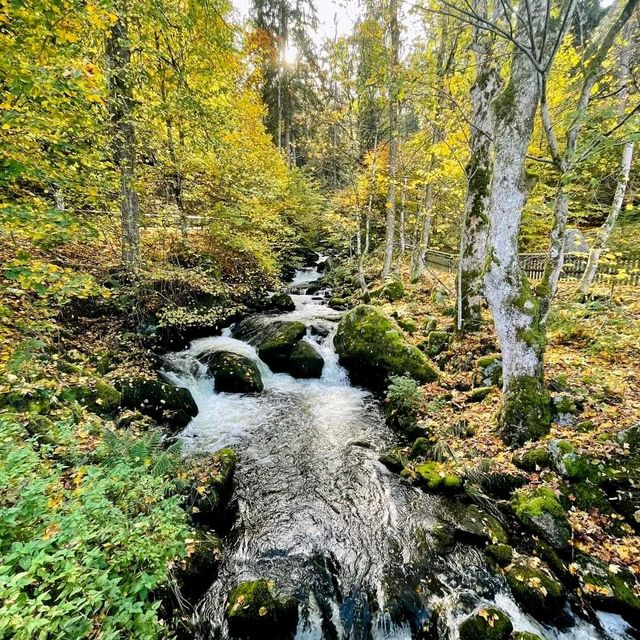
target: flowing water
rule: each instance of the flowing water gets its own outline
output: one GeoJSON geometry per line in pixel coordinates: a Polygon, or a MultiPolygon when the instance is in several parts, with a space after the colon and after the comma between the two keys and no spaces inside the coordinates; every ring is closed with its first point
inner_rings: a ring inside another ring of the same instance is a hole
{"type": "MultiPolygon", "coordinates": [[[[350,384],[332,346],[333,331],[341,313],[331,310],[318,298],[294,293],[295,310],[277,318],[303,321],[309,326],[307,339],[314,342],[326,361],[320,380],[297,380],[286,374],[274,374],[260,361],[252,344],[232,338],[229,329],[221,336],[195,340],[187,350],[167,356],[171,371],[166,374],[175,384],[191,389],[200,411],[181,435],[187,452],[212,451],[231,445],[240,455],[233,490],[239,513],[228,539],[218,578],[196,609],[201,639],[228,638],[224,617],[227,592],[240,581],[262,578],[273,579],[281,592],[295,595],[301,605],[296,640],[371,639],[415,639],[436,605],[442,613],[438,619],[439,637],[456,639],[458,622],[472,610],[495,603],[511,615],[515,629],[531,631],[549,639],[629,638],[627,626],[617,615],[601,614],[602,631],[577,618],[567,630],[544,627],[517,609],[503,580],[490,571],[480,550],[460,543],[448,554],[437,553],[430,533],[436,524],[447,519],[446,501],[415,488],[385,468],[378,460],[380,452],[397,441],[395,434],[388,429],[374,397],[350,384]],[[198,355],[218,350],[237,352],[253,358],[260,366],[265,388],[261,395],[216,394],[198,355]],[[328,336],[311,335],[312,325],[328,336]]],[[[290,290],[299,291],[319,276],[313,268],[297,273],[290,290]]],[[[265,316],[260,322],[267,324],[274,319],[265,316]]]]}

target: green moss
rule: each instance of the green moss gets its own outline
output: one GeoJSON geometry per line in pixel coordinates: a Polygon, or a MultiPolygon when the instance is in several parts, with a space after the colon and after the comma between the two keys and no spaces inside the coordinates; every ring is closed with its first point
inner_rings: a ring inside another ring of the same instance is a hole
{"type": "Polygon", "coordinates": [[[304,323],[297,321],[279,323],[270,334],[258,345],[258,352],[260,359],[264,361],[274,372],[287,372],[289,364],[289,358],[295,345],[304,337],[306,330],[304,323]]]}
{"type": "Polygon", "coordinates": [[[455,474],[448,472],[444,469],[443,465],[437,462],[430,462],[417,466],[415,470],[422,483],[428,490],[436,492],[452,492],[456,491],[462,487],[463,481],[461,477],[455,474]]]}
{"type": "Polygon", "coordinates": [[[431,453],[432,449],[431,441],[425,437],[418,437],[414,442],[411,448],[410,455],[411,458],[425,457],[429,457],[431,453]]]}
{"type": "Polygon", "coordinates": [[[347,302],[345,298],[341,297],[333,297],[328,301],[328,306],[333,309],[337,309],[340,310],[346,308],[347,302]]]}
{"type": "Polygon", "coordinates": [[[557,415],[566,414],[573,414],[577,413],[577,407],[575,402],[573,398],[566,394],[555,396],[553,398],[553,406],[554,410],[557,415]]]}
{"type": "Polygon", "coordinates": [[[415,320],[411,318],[400,318],[397,322],[400,327],[405,331],[410,334],[414,333],[418,330],[418,326],[415,320]]]}
{"type": "Polygon", "coordinates": [[[383,298],[389,301],[397,301],[402,299],[406,293],[402,281],[396,278],[391,278],[386,280],[381,287],[372,292],[371,296],[383,298]]]}
{"type": "Polygon", "coordinates": [[[206,360],[208,371],[214,376],[215,388],[219,392],[242,393],[259,393],[264,389],[262,379],[257,364],[248,357],[234,353],[220,351],[208,356],[206,360]]]}
{"type": "Polygon", "coordinates": [[[500,419],[502,433],[505,440],[514,446],[518,446],[531,439],[537,439],[549,433],[552,417],[550,398],[549,394],[541,380],[532,376],[523,376],[511,381],[503,399],[503,404],[500,419]]]}
{"type": "Polygon", "coordinates": [[[540,487],[533,489],[524,489],[516,491],[511,502],[515,515],[522,524],[531,529],[542,537],[555,547],[563,549],[568,548],[571,535],[571,529],[564,510],[553,491],[545,487],[540,487]]]}
{"type": "Polygon", "coordinates": [[[525,611],[540,619],[545,620],[556,616],[564,603],[565,590],[562,584],[554,578],[549,568],[538,558],[533,557],[529,558],[519,557],[506,569],[505,576],[507,581],[516,600],[525,611]]]}
{"type": "Polygon", "coordinates": [[[346,313],[340,322],[335,336],[334,343],[341,362],[349,371],[354,382],[369,388],[382,389],[390,376],[409,376],[423,384],[437,379],[437,373],[430,361],[417,349],[408,343],[400,329],[377,309],[368,305],[362,305],[346,313]]]}
{"type": "Polygon", "coordinates": [[[471,391],[468,396],[468,402],[480,402],[490,395],[493,390],[493,387],[489,387],[481,386],[483,387],[478,387],[472,390],[471,391]]]}
{"type": "Polygon", "coordinates": [[[511,563],[513,555],[513,548],[506,544],[488,544],[485,549],[486,553],[501,566],[505,566],[511,563]]]}
{"type": "Polygon", "coordinates": [[[517,631],[512,633],[509,640],[543,640],[543,638],[535,633],[521,631],[517,631]]]}
{"type": "Polygon", "coordinates": [[[498,519],[477,505],[471,504],[448,504],[448,511],[451,517],[451,526],[457,539],[464,543],[481,545],[492,544],[506,544],[508,540],[507,532],[498,519]]]}
{"type": "Polygon", "coordinates": [[[513,459],[514,464],[525,471],[533,472],[550,466],[552,461],[551,453],[545,448],[540,447],[529,450],[523,453],[516,454],[513,459]]]}
{"type": "Polygon", "coordinates": [[[500,362],[500,356],[496,354],[491,354],[493,355],[488,355],[478,358],[476,362],[478,367],[481,369],[485,369],[489,367],[497,362],[500,362]]]}
{"type": "Polygon", "coordinates": [[[302,340],[296,344],[291,353],[289,360],[289,372],[293,377],[300,378],[320,378],[324,367],[324,360],[316,348],[310,343],[304,340],[302,340]]]}
{"type": "Polygon", "coordinates": [[[396,473],[400,472],[404,469],[405,462],[403,458],[398,451],[392,451],[383,454],[380,456],[379,461],[390,470],[396,473]]]}
{"type": "Polygon", "coordinates": [[[507,640],[513,630],[512,622],[504,612],[496,608],[485,608],[471,615],[462,622],[459,628],[459,634],[460,640],[507,640]]]}
{"type": "Polygon", "coordinates": [[[421,346],[427,355],[433,357],[443,352],[448,346],[452,337],[449,333],[442,331],[431,331],[428,335],[425,342],[421,346]]]}
{"type": "Polygon", "coordinates": [[[283,292],[280,292],[273,294],[269,301],[271,307],[277,310],[284,311],[293,311],[295,308],[295,304],[291,296],[283,292]]]}
{"type": "Polygon", "coordinates": [[[434,317],[430,316],[426,316],[423,322],[422,329],[425,334],[428,334],[436,329],[437,325],[437,321],[434,317]]]}

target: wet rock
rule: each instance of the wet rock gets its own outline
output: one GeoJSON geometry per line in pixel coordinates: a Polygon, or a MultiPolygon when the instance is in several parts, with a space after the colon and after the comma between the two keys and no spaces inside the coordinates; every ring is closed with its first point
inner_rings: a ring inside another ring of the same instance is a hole
{"type": "Polygon", "coordinates": [[[195,604],[214,582],[217,576],[218,568],[222,553],[222,543],[220,539],[215,533],[202,529],[196,529],[191,538],[186,539],[187,549],[187,556],[179,562],[175,570],[176,577],[181,596],[187,599],[190,603],[195,604]]]}
{"type": "Polygon", "coordinates": [[[403,459],[401,455],[396,451],[392,451],[383,454],[379,457],[379,461],[391,471],[395,473],[399,473],[403,469],[405,464],[403,459]]]}
{"type": "Polygon", "coordinates": [[[273,294],[269,300],[269,304],[272,309],[279,311],[287,312],[295,310],[295,304],[291,296],[286,293],[282,292],[278,292],[273,294]]]}
{"type": "Polygon", "coordinates": [[[541,620],[551,620],[559,615],[562,610],[566,594],[564,586],[557,580],[547,565],[536,557],[518,557],[505,569],[505,576],[515,599],[526,612],[541,620]]]}
{"type": "Polygon", "coordinates": [[[330,331],[329,327],[317,324],[313,324],[309,328],[311,335],[316,335],[325,338],[329,335],[330,331]]]}
{"type": "Polygon", "coordinates": [[[596,609],[604,609],[621,614],[632,624],[636,624],[640,618],[640,599],[634,591],[635,579],[629,572],[618,567],[614,567],[615,571],[597,559],[592,557],[582,555],[576,558],[576,562],[583,595],[596,609]]]}
{"type": "Polygon", "coordinates": [[[482,609],[466,618],[460,625],[459,630],[459,634],[460,640],[507,640],[514,629],[509,617],[502,610],[491,607],[482,609]]]}
{"type": "Polygon", "coordinates": [[[437,373],[430,361],[417,349],[408,343],[400,329],[376,308],[368,305],[362,305],[346,313],[339,324],[334,342],[341,363],[348,369],[353,381],[366,387],[378,390],[383,388],[389,376],[396,375],[400,376],[408,375],[420,383],[430,382],[437,378],[437,373]]]}
{"type": "Polygon", "coordinates": [[[328,303],[327,303],[329,307],[335,310],[345,310],[347,307],[347,302],[345,298],[341,297],[334,297],[329,299],[328,303]]]}
{"type": "Polygon", "coordinates": [[[448,504],[446,519],[452,529],[457,540],[470,544],[483,545],[488,543],[495,544],[505,544],[509,541],[505,529],[497,518],[475,504],[465,504],[457,502],[448,504]]]}
{"type": "Polygon", "coordinates": [[[235,353],[230,352],[218,351],[203,358],[209,372],[214,378],[215,389],[220,392],[239,393],[261,393],[264,387],[257,364],[248,357],[235,353]]]}
{"type": "Polygon", "coordinates": [[[316,281],[311,284],[307,287],[305,291],[306,295],[314,295],[323,290],[327,287],[326,283],[322,281],[316,281]]]}
{"type": "Polygon", "coordinates": [[[233,450],[226,448],[211,454],[204,454],[191,457],[186,462],[182,482],[185,488],[183,494],[188,504],[194,509],[194,513],[200,521],[215,524],[215,520],[222,519],[224,510],[231,496],[237,457],[233,450]]]}
{"type": "Polygon", "coordinates": [[[320,378],[324,367],[324,359],[313,345],[305,340],[301,340],[294,347],[289,358],[288,371],[294,378],[320,378]]]}
{"type": "Polygon", "coordinates": [[[268,336],[261,341],[258,347],[258,352],[260,359],[264,361],[274,372],[287,372],[289,365],[289,359],[295,345],[302,339],[306,332],[306,328],[303,322],[296,321],[282,322],[272,326],[268,336]]]}
{"type": "Polygon", "coordinates": [[[485,551],[499,566],[506,566],[511,563],[513,556],[513,548],[506,544],[489,544],[485,547],[485,551]]]}
{"type": "Polygon", "coordinates": [[[120,381],[118,386],[121,394],[121,403],[123,407],[138,410],[167,427],[172,432],[181,431],[198,413],[198,409],[191,393],[188,389],[176,387],[171,384],[163,382],[155,378],[136,377],[120,381]]]}
{"type": "Polygon", "coordinates": [[[539,487],[534,489],[523,489],[516,492],[511,503],[514,513],[520,522],[551,544],[555,548],[561,550],[568,550],[571,537],[571,529],[565,512],[553,491],[545,487],[539,487]]]}
{"type": "Polygon", "coordinates": [[[279,639],[290,638],[295,632],[298,616],[297,604],[293,598],[281,598],[275,592],[275,586],[272,581],[261,579],[240,584],[229,592],[226,614],[231,633],[236,637],[259,640],[267,638],[279,639]]]}
{"type": "Polygon", "coordinates": [[[530,632],[520,631],[514,631],[510,636],[509,640],[545,640],[540,636],[530,632]]]}
{"type": "Polygon", "coordinates": [[[464,480],[458,475],[446,470],[441,463],[432,461],[418,466],[415,469],[418,479],[423,486],[430,491],[441,493],[453,493],[461,489],[464,480]]]}

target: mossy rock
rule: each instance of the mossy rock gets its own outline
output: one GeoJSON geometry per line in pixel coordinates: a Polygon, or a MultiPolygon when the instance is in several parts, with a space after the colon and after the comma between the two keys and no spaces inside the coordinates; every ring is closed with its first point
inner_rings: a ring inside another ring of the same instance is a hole
{"type": "Polygon", "coordinates": [[[373,306],[361,305],[346,313],[340,322],[334,340],[334,344],[341,363],[346,367],[354,383],[376,390],[382,390],[389,376],[409,376],[422,384],[436,380],[437,373],[431,362],[419,350],[408,343],[400,329],[388,318],[373,306]]]}
{"type": "Polygon", "coordinates": [[[282,292],[278,292],[273,294],[269,300],[269,305],[272,309],[280,311],[287,312],[295,310],[295,304],[292,298],[289,294],[282,292]]]}
{"type": "Polygon", "coordinates": [[[485,551],[499,566],[506,566],[511,563],[513,556],[513,551],[512,547],[506,544],[490,544],[485,547],[485,551]]]}
{"type": "Polygon", "coordinates": [[[511,502],[515,515],[524,526],[530,529],[557,549],[562,550],[568,550],[571,537],[571,529],[565,511],[552,490],[545,487],[539,487],[534,489],[523,489],[516,491],[511,502]]]}
{"type": "Polygon", "coordinates": [[[429,491],[440,493],[454,493],[460,490],[463,485],[463,480],[459,475],[445,470],[442,464],[438,462],[428,462],[416,467],[415,471],[422,485],[429,491]]]}
{"type": "Polygon", "coordinates": [[[552,397],[553,409],[556,416],[560,416],[568,414],[571,415],[578,413],[578,409],[574,398],[567,394],[560,394],[552,397]]]}
{"type": "Polygon", "coordinates": [[[305,340],[301,340],[294,347],[289,358],[288,372],[295,378],[320,378],[324,367],[324,360],[322,356],[314,346],[309,342],[305,340]]]}
{"type": "Polygon", "coordinates": [[[222,556],[222,543],[219,537],[213,532],[197,528],[186,542],[187,546],[187,556],[178,563],[175,572],[181,595],[187,599],[190,603],[195,604],[214,582],[217,577],[219,563],[222,556]]]}
{"type": "Polygon", "coordinates": [[[554,440],[550,442],[549,448],[555,468],[560,475],[573,481],[582,481],[598,473],[591,464],[591,459],[576,452],[575,447],[569,442],[565,440],[554,440]]]}
{"type": "Polygon", "coordinates": [[[428,438],[424,437],[418,437],[414,442],[411,447],[410,454],[410,458],[427,458],[431,455],[432,449],[432,443],[428,438]]]}
{"type": "Polygon", "coordinates": [[[621,614],[632,624],[636,624],[640,618],[640,599],[634,591],[635,579],[631,573],[623,569],[618,569],[616,573],[599,560],[589,556],[581,555],[576,558],[582,595],[589,601],[594,608],[606,610],[621,614]]]}
{"type": "Polygon", "coordinates": [[[53,445],[60,443],[62,437],[62,432],[57,424],[52,420],[46,416],[37,414],[28,414],[26,420],[23,424],[28,434],[37,438],[42,443],[53,445]]]}
{"type": "Polygon", "coordinates": [[[501,610],[493,607],[489,607],[472,614],[465,619],[460,625],[459,630],[459,634],[460,640],[507,640],[514,629],[509,617],[501,610]]]}
{"type": "Polygon", "coordinates": [[[468,396],[468,401],[474,403],[481,402],[489,396],[493,392],[493,387],[488,386],[483,386],[471,390],[468,396]]]}
{"type": "Polygon", "coordinates": [[[550,620],[557,616],[562,609],[566,595],[565,589],[561,582],[554,577],[549,567],[538,558],[534,557],[519,557],[505,569],[505,576],[514,597],[524,611],[541,620],[550,620]]]}
{"type": "Polygon", "coordinates": [[[292,637],[296,629],[298,617],[297,602],[292,598],[281,598],[275,592],[275,586],[272,581],[262,580],[243,582],[230,591],[226,611],[226,615],[232,635],[242,638],[261,640],[266,638],[281,639],[292,637]]]}
{"type": "Polygon", "coordinates": [[[458,502],[451,502],[443,515],[451,528],[457,540],[465,543],[483,546],[487,544],[508,544],[508,536],[504,527],[497,518],[475,504],[466,504],[458,502]]]}
{"type": "Polygon", "coordinates": [[[413,334],[417,332],[418,328],[416,321],[411,318],[399,318],[397,321],[398,325],[406,332],[410,334],[413,334]]]}
{"type": "Polygon", "coordinates": [[[435,331],[437,327],[437,319],[431,316],[426,316],[423,321],[422,326],[422,330],[426,336],[433,331],[435,331]]]}
{"type": "Polygon", "coordinates": [[[261,393],[264,387],[261,375],[257,365],[253,360],[240,354],[222,351],[217,351],[203,359],[207,366],[208,371],[214,378],[215,391],[233,393],[261,393]]]}
{"type": "Polygon", "coordinates": [[[542,637],[534,633],[523,631],[514,631],[509,638],[509,640],[544,640],[542,637]]]}
{"type": "Polygon", "coordinates": [[[637,454],[640,453],[640,423],[619,432],[616,436],[616,440],[633,454],[637,454]]]}
{"type": "Polygon", "coordinates": [[[420,346],[421,350],[425,352],[428,356],[433,357],[445,351],[449,345],[452,335],[444,331],[439,331],[435,330],[430,332],[420,346]]]}
{"type": "Polygon", "coordinates": [[[477,358],[477,365],[480,371],[483,386],[501,386],[502,382],[502,377],[503,365],[501,357],[499,354],[491,354],[477,358]]]}
{"type": "Polygon", "coordinates": [[[327,303],[329,307],[335,310],[344,310],[347,308],[348,304],[346,299],[342,297],[337,296],[329,299],[328,303],[327,303]]]}
{"type": "Polygon", "coordinates": [[[405,294],[405,290],[402,281],[396,278],[389,278],[379,287],[371,292],[371,297],[376,298],[381,298],[391,302],[401,300],[405,294]]]}
{"type": "Polygon", "coordinates": [[[99,379],[94,382],[92,386],[76,387],[71,389],[70,394],[78,403],[86,406],[91,411],[99,415],[108,416],[113,416],[117,412],[121,405],[122,399],[121,393],[115,389],[112,385],[103,380],[99,379]]]}
{"type": "Polygon", "coordinates": [[[527,477],[523,474],[508,472],[497,469],[492,466],[489,470],[480,474],[479,483],[484,493],[490,496],[500,499],[508,499],[516,489],[523,487],[528,481],[527,477]]]}
{"type": "Polygon", "coordinates": [[[186,461],[184,469],[182,483],[186,489],[182,492],[190,506],[196,508],[194,512],[199,520],[209,523],[215,523],[216,519],[221,519],[232,493],[234,475],[237,461],[237,457],[234,451],[228,448],[224,448],[214,453],[193,456],[186,461]]]}
{"type": "Polygon", "coordinates": [[[296,321],[278,323],[273,328],[268,336],[259,343],[258,350],[259,357],[275,372],[287,372],[289,367],[289,358],[296,344],[302,339],[306,332],[306,328],[303,322],[296,321]]]}
{"type": "Polygon", "coordinates": [[[181,431],[198,413],[198,408],[190,391],[161,381],[156,378],[137,377],[121,381],[118,386],[122,398],[121,402],[123,407],[138,410],[165,426],[172,432],[181,431]]]}
{"type": "Polygon", "coordinates": [[[397,451],[391,451],[383,454],[379,457],[379,461],[391,471],[395,473],[398,473],[402,471],[405,465],[404,459],[402,457],[397,451]]]}
{"type": "Polygon", "coordinates": [[[524,452],[520,452],[514,455],[513,462],[519,468],[529,472],[537,471],[544,468],[548,468],[552,462],[552,457],[547,448],[539,447],[524,452]]]}

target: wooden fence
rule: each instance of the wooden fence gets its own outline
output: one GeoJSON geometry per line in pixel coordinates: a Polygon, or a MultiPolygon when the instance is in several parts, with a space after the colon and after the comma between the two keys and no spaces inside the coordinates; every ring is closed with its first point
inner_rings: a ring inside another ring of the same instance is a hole
{"type": "MultiPolygon", "coordinates": [[[[640,259],[620,259],[612,260],[606,256],[600,259],[595,280],[600,282],[609,281],[613,276],[619,284],[640,285],[640,259]]],[[[543,276],[546,260],[546,254],[526,253],[520,255],[521,266],[529,278],[533,280],[540,280],[543,276]]],[[[428,250],[426,259],[427,264],[440,270],[455,273],[458,268],[458,256],[456,255],[434,250],[428,250]]],[[[565,259],[560,279],[580,279],[585,269],[588,257],[584,254],[567,254],[565,259]]]]}

